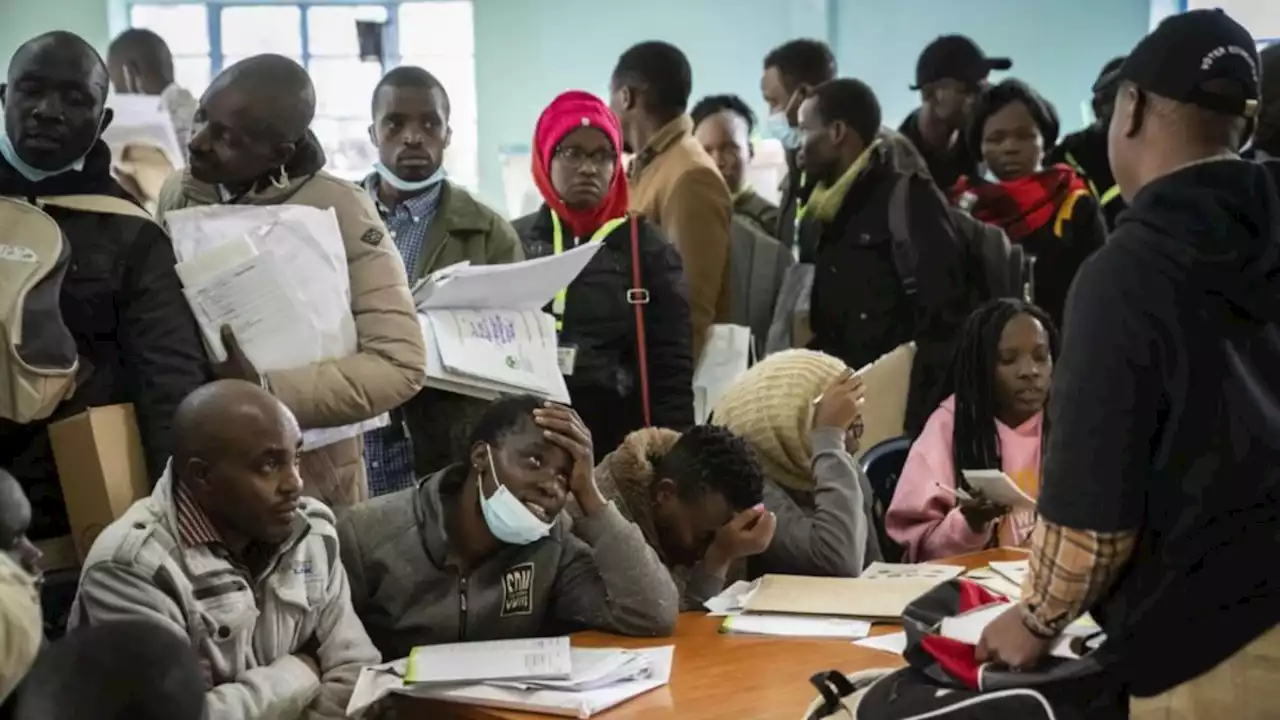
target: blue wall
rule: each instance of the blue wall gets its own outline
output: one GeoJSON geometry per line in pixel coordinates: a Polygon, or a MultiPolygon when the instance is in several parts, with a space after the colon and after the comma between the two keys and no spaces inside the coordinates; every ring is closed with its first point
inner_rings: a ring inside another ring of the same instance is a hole
{"type": "MultiPolygon", "coordinates": [[[[759,81],[763,56],[769,49],[789,39],[804,36],[826,39],[835,48],[842,75],[860,77],[879,93],[888,123],[896,124],[918,101],[910,90],[916,57],[927,41],[944,32],[962,32],[973,36],[990,53],[1015,57],[1015,74],[1035,85],[1057,105],[1067,127],[1080,123],[1080,105],[1104,60],[1127,50],[1149,29],[1152,19],[1175,9],[1177,0],[738,0],[475,0],[481,192],[490,202],[503,203],[499,148],[528,143],[537,114],[555,94],[571,87],[604,94],[615,59],[629,45],[646,39],[663,39],[684,48],[694,66],[694,94],[738,92],[760,112],[759,81]]],[[[73,29],[103,49],[112,33],[124,26],[123,0],[0,0],[0,58],[6,58],[23,39],[52,28],[73,29]]]]}
{"type": "Polygon", "coordinates": [[[656,38],[676,44],[687,52],[694,70],[694,96],[724,92],[738,93],[762,113],[759,85],[763,56],[774,46],[801,35],[826,39],[835,48],[841,74],[866,80],[880,95],[887,124],[896,125],[919,101],[911,90],[916,58],[925,45],[940,33],[961,32],[973,37],[990,53],[1015,57],[1015,73],[1035,85],[1057,105],[1066,127],[1080,124],[1080,106],[1104,61],[1127,51],[1150,28],[1151,0],[792,0],[644,0],[629,2],[590,0],[476,0],[481,192],[492,201],[502,201],[499,149],[509,144],[527,144],[538,112],[558,91],[574,87],[605,94],[611,70],[619,53],[635,42],[656,38]]]}

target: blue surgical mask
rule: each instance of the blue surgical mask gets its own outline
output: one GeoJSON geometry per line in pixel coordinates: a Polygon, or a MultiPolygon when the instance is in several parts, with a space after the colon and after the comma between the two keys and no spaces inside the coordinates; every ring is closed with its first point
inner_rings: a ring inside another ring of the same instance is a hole
{"type": "Polygon", "coordinates": [[[447,174],[443,166],[426,179],[418,181],[410,181],[402,179],[380,161],[374,163],[374,168],[382,180],[395,189],[404,192],[418,192],[429,189],[446,179],[447,174]]]}
{"type": "Polygon", "coordinates": [[[483,474],[480,478],[478,490],[483,517],[489,529],[498,540],[511,545],[528,545],[547,536],[554,525],[554,521],[550,523],[543,521],[532,512],[499,481],[493,460],[491,448],[486,444],[490,473],[497,488],[491,497],[486,497],[483,485],[483,474]]]}
{"type": "Polygon", "coordinates": [[[6,162],[30,182],[37,183],[70,171],[83,171],[85,160],[84,156],[58,170],[49,171],[33,167],[21,158],[7,133],[0,129],[0,154],[6,162]]]}
{"type": "Polygon", "coordinates": [[[777,139],[786,149],[791,150],[799,149],[801,142],[801,135],[798,129],[790,124],[785,112],[777,112],[769,115],[765,120],[762,127],[763,137],[777,139]]]}

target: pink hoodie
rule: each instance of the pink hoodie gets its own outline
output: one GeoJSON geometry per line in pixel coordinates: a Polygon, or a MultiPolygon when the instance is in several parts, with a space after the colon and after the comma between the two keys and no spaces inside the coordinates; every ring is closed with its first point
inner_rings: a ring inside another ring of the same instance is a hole
{"type": "MultiPolygon", "coordinates": [[[[904,562],[920,562],[978,551],[987,546],[998,523],[1002,526],[1001,542],[1023,545],[1029,538],[1035,522],[1035,514],[1025,511],[1016,513],[1004,522],[995,522],[981,532],[974,532],[956,506],[955,497],[937,486],[954,489],[956,484],[952,448],[955,399],[952,395],[931,415],[924,429],[912,445],[885,519],[887,534],[905,548],[904,562]]],[[[1003,469],[1029,496],[1038,497],[1040,464],[1042,411],[1014,430],[996,420],[1003,469]]]]}

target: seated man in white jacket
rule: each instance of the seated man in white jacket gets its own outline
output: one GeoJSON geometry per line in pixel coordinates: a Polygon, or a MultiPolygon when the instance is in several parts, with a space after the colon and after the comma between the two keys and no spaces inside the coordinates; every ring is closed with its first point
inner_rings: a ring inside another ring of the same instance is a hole
{"type": "Polygon", "coordinates": [[[294,417],[278,400],[247,381],[219,381],[196,390],[180,404],[173,423],[174,456],[151,496],[139,502],[100,535],[85,561],[70,626],[134,618],[149,618],[188,638],[200,657],[206,674],[208,717],[220,720],[341,718],[361,667],[381,660],[351,606],[347,577],[340,560],[333,515],[325,505],[301,495],[303,482],[296,471],[302,438],[294,417]]]}

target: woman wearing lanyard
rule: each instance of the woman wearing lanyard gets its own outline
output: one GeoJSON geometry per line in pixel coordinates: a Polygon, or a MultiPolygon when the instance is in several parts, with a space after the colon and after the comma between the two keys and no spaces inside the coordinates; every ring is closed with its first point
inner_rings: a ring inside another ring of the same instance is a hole
{"type": "Polygon", "coordinates": [[[558,294],[549,309],[558,319],[561,367],[575,408],[592,433],[597,461],[617,447],[628,433],[648,425],[682,430],[693,424],[692,373],[692,332],[687,283],[678,253],[655,226],[640,218],[627,216],[628,188],[619,158],[622,143],[620,126],[608,107],[596,97],[580,90],[560,94],[543,112],[536,125],[532,153],[532,177],[545,202],[537,212],[513,222],[529,259],[560,253],[591,242],[603,245],[575,280],[558,294]]]}

